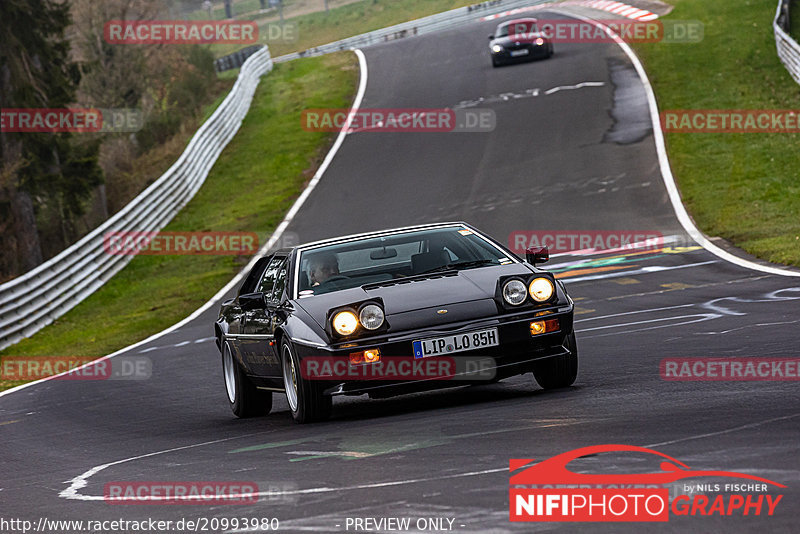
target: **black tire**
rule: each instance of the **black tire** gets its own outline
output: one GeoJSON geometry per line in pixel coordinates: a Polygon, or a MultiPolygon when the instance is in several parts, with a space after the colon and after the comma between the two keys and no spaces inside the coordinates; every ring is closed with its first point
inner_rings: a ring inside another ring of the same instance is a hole
{"type": "Polygon", "coordinates": [[[577,376],[578,366],[578,353],[576,340],[574,331],[567,336],[565,343],[565,347],[570,351],[566,354],[544,360],[536,365],[533,372],[535,378],[539,385],[544,389],[555,389],[569,387],[575,382],[577,376]]]}
{"type": "Polygon", "coordinates": [[[229,345],[225,342],[222,354],[223,376],[228,400],[232,411],[238,418],[244,418],[267,415],[272,407],[272,392],[257,389],[247,377],[231,353],[229,345]]]}
{"type": "Polygon", "coordinates": [[[287,400],[293,419],[298,423],[308,423],[325,420],[330,417],[332,406],[332,398],[322,394],[322,389],[317,383],[303,378],[300,373],[300,364],[291,344],[288,340],[284,339],[281,344],[281,361],[287,400]]]}
{"type": "Polygon", "coordinates": [[[500,66],[500,62],[498,62],[493,56],[492,59],[492,66],[496,68],[500,66]]]}

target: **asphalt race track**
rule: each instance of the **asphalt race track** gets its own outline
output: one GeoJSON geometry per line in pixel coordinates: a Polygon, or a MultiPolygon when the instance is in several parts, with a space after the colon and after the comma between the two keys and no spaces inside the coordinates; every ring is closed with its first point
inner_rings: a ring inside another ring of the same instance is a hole
{"type": "MultiPolygon", "coordinates": [[[[217,306],[180,329],[131,351],[153,359],[152,379],[140,381],[48,381],[0,398],[0,508],[3,517],[88,520],[117,519],[278,518],[281,532],[345,532],[347,518],[451,518],[453,532],[641,532],[643,524],[509,523],[509,458],[545,459],[579,447],[613,442],[655,448],[697,469],[739,471],[781,482],[783,498],[772,517],[675,517],[646,527],[658,532],[796,532],[800,507],[800,400],[796,382],[717,382],[665,381],[658,372],[661,359],[675,357],[796,357],[800,339],[800,278],[771,275],[730,264],[687,241],[673,211],[661,176],[641,85],[623,51],[613,44],[557,44],[553,59],[492,69],[486,44],[496,20],[443,33],[406,39],[365,49],[370,76],[362,108],[489,108],[497,114],[495,131],[476,133],[353,133],[347,137],[324,177],[288,228],[302,241],[396,226],[453,220],[466,220],[504,242],[512,232],[530,230],[658,231],[670,237],[662,248],[554,256],[549,266],[564,279],[577,305],[576,326],[581,359],[578,381],[572,388],[544,393],[529,375],[494,384],[379,400],[336,398],[332,420],[311,426],[293,424],[284,396],[277,395],[271,416],[237,421],[228,409],[212,327],[217,306]],[[254,481],[265,494],[257,503],[244,505],[115,505],[103,501],[104,485],[111,481],[254,481]]],[[[643,459],[582,458],[581,468],[605,473],[637,471],[643,459]]]]}

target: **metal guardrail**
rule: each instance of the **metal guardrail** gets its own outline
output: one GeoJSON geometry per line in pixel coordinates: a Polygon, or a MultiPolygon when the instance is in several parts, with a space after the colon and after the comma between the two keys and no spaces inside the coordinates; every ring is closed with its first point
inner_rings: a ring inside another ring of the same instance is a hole
{"type": "Polygon", "coordinates": [[[164,227],[200,188],[220,153],[238,130],[248,110],[260,77],[271,70],[274,62],[283,62],[302,57],[321,55],[337,51],[367,46],[409,36],[444,30],[479,20],[483,16],[520,7],[546,3],[548,0],[491,0],[437,14],[337,41],[309,50],[271,59],[267,46],[245,60],[236,83],[230,93],[216,111],[200,128],[176,163],[161,177],[121,210],[79,241],[36,268],[0,286],[0,350],[28,337],[71,309],[99,288],[131,260],[133,256],[109,254],[103,248],[103,235],[110,231],[157,231],[164,227]]]}
{"type": "Polygon", "coordinates": [[[80,240],[51,259],[32,270],[0,286],[0,350],[34,333],[68,311],[95,291],[129,262],[133,256],[110,254],[104,250],[103,235],[110,231],[157,231],[163,228],[200,188],[219,155],[238,130],[248,110],[260,78],[272,69],[273,63],[268,48],[264,46],[244,63],[234,87],[212,115],[198,130],[179,159],[164,174],[121,210],[80,240]]]}
{"type": "Polygon", "coordinates": [[[776,43],[777,52],[778,56],[786,68],[797,83],[800,83],[800,44],[788,35],[790,20],[789,13],[791,0],[779,0],[775,18],[773,22],[773,27],[776,43]]]}

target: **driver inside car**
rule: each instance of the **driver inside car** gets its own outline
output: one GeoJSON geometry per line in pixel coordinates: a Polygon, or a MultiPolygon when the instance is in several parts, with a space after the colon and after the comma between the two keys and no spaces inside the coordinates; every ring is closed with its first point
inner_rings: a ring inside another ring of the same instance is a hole
{"type": "Polygon", "coordinates": [[[320,254],[313,257],[309,262],[309,279],[311,283],[311,287],[316,287],[333,277],[339,275],[339,271],[338,260],[334,254],[320,254]]]}

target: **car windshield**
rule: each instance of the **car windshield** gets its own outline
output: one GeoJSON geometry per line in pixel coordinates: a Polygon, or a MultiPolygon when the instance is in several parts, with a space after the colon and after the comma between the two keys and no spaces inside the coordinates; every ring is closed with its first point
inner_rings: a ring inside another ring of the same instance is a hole
{"type": "Polygon", "coordinates": [[[360,239],[343,243],[315,247],[302,251],[299,257],[298,282],[298,294],[300,298],[396,279],[440,271],[468,269],[509,263],[516,261],[499,247],[462,225],[442,228],[410,231],[385,236],[360,239]]]}
{"type": "Polygon", "coordinates": [[[535,33],[538,31],[536,22],[531,21],[521,21],[517,22],[509,23],[498,27],[495,36],[496,38],[501,37],[505,37],[509,35],[517,35],[522,34],[535,33]]]}

